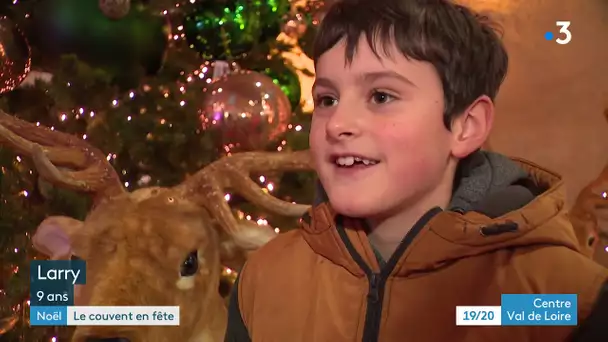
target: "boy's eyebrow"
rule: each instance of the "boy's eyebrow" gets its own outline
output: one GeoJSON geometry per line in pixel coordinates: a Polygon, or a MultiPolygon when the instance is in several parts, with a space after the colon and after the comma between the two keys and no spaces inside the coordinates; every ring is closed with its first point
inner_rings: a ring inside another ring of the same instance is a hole
{"type": "Polygon", "coordinates": [[[317,78],[316,78],[313,84],[312,88],[312,92],[314,92],[317,87],[320,86],[334,90],[336,88],[333,82],[329,79],[321,77],[317,78]]]}
{"type": "Polygon", "coordinates": [[[357,78],[359,83],[367,84],[375,81],[382,78],[389,78],[396,79],[413,87],[418,88],[418,86],[413,82],[406,77],[398,73],[393,71],[388,70],[384,71],[371,72],[360,74],[357,78]]]}
{"type": "MultiPolygon", "coordinates": [[[[379,79],[384,78],[389,78],[396,79],[408,85],[417,88],[419,87],[413,82],[406,77],[396,72],[392,71],[378,71],[374,72],[363,73],[357,76],[357,82],[361,84],[367,84],[379,79]]],[[[327,78],[319,77],[315,81],[312,87],[313,93],[317,87],[320,86],[327,88],[334,89],[336,88],[334,84],[331,80],[327,78]]]]}

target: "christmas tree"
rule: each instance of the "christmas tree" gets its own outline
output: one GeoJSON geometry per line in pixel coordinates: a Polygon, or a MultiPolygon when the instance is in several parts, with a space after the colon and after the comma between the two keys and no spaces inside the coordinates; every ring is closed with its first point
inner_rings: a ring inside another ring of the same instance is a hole
{"type": "MultiPolygon", "coordinates": [[[[308,96],[311,73],[309,51],[314,30],[326,6],[323,2],[293,3],[286,0],[138,0],[6,0],[0,6],[1,82],[0,109],[18,118],[80,137],[103,152],[119,174],[124,185],[129,191],[148,186],[173,186],[220,157],[242,151],[284,151],[306,149],[311,106],[308,96]],[[219,102],[224,120],[216,116],[219,102]]],[[[28,326],[29,278],[29,261],[44,258],[33,249],[30,239],[38,224],[50,215],[64,215],[83,220],[91,205],[90,197],[53,186],[40,178],[30,159],[0,145],[0,340],[5,341],[69,341],[71,328],[28,326]]],[[[311,173],[256,175],[256,182],[279,198],[302,203],[310,203],[313,178],[311,173]]],[[[296,220],[272,216],[248,204],[242,198],[225,194],[237,215],[278,230],[296,226],[296,220]]],[[[234,273],[227,272],[220,291],[227,295],[234,273]]]]}

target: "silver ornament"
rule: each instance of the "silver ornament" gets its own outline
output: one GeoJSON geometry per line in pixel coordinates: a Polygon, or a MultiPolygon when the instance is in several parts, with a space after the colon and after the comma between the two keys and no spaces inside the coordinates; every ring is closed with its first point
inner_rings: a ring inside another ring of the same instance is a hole
{"type": "Polygon", "coordinates": [[[232,152],[241,151],[251,151],[264,149],[269,143],[274,141],[286,131],[292,115],[290,101],[284,92],[267,76],[253,71],[241,70],[221,77],[210,84],[205,90],[200,115],[203,129],[217,133],[218,138],[217,147],[232,152]]]}
{"type": "Polygon", "coordinates": [[[102,12],[106,16],[111,19],[120,19],[124,17],[129,13],[131,5],[131,0],[99,0],[99,7],[102,12]]]}

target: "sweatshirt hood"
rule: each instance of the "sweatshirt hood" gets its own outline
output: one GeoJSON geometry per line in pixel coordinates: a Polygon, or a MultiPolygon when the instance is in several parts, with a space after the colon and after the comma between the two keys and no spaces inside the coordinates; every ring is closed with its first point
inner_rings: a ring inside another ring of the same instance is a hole
{"type": "MultiPolygon", "coordinates": [[[[441,210],[428,221],[415,237],[400,259],[394,272],[405,273],[430,270],[462,258],[488,253],[500,249],[537,245],[563,246],[579,252],[578,241],[566,215],[563,180],[559,175],[522,159],[511,158],[492,152],[478,151],[461,161],[456,175],[453,194],[449,208],[441,210]]],[[[343,217],[334,212],[320,183],[318,183],[315,204],[303,221],[304,238],[316,252],[342,265],[354,273],[361,273],[359,267],[347,257],[348,250],[338,244],[339,238],[335,222],[341,221],[348,238],[361,256],[374,268],[379,267],[367,238],[362,220],[343,217]]]]}

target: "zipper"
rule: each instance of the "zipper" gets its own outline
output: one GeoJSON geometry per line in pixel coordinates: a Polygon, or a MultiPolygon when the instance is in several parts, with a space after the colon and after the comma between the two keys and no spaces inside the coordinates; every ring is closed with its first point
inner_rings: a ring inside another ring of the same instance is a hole
{"type": "Polygon", "coordinates": [[[381,319],[385,286],[387,280],[394,269],[397,263],[408,247],[417,235],[435,215],[442,211],[440,207],[435,207],[424,214],[404,237],[391,257],[379,273],[375,273],[356,250],[347,236],[342,221],[342,217],[338,217],[338,222],[337,229],[340,236],[351,256],[364,272],[368,278],[369,286],[367,297],[367,305],[362,342],[377,342],[379,337],[381,319]]]}
{"type": "Polygon", "coordinates": [[[368,301],[372,303],[373,304],[377,303],[379,299],[379,289],[378,285],[379,281],[381,275],[377,273],[372,273],[369,279],[369,283],[370,285],[368,293],[368,301]]]}
{"type": "MultiPolygon", "coordinates": [[[[372,273],[368,276],[369,282],[369,289],[367,299],[367,308],[364,328],[363,337],[363,342],[373,341],[377,341],[379,333],[379,329],[381,317],[382,309],[380,280],[382,279],[382,274],[378,273],[372,273]]],[[[382,285],[382,291],[384,289],[382,285]]]]}

